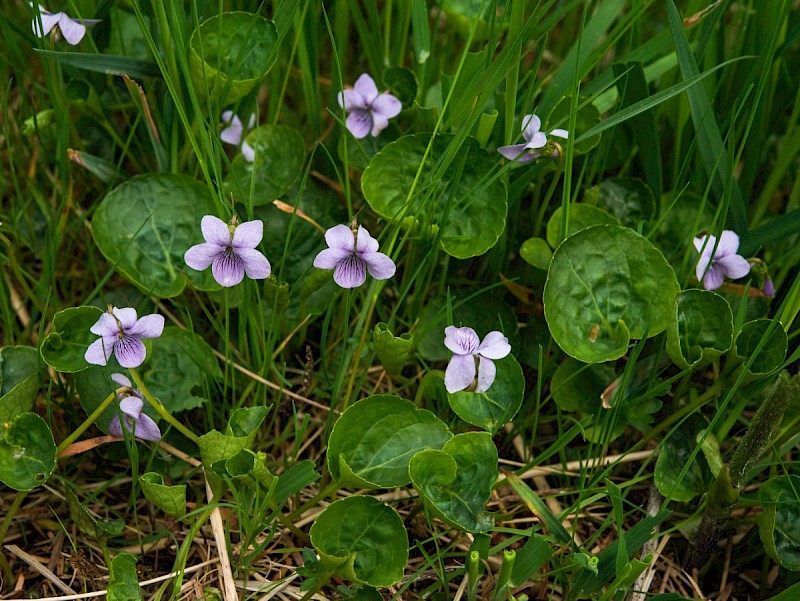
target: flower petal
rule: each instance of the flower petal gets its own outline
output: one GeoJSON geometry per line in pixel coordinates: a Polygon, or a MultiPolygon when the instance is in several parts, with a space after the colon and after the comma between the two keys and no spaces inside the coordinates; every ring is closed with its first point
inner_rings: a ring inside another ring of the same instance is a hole
{"type": "Polygon", "coordinates": [[[353,253],[338,263],[335,269],[333,278],[336,283],[343,288],[354,288],[362,285],[366,279],[366,263],[353,253]]]}
{"type": "Polygon", "coordinates": [[[541,131],[541,120],[536,114],[528,114],[523,117],[522,124],[522,129],[523,137],[528,143],[536,133],[541,131]]]}
{"type": "Polygon", "coordinates": [[[724,279],[723,274],[712,264],[702,278],[703,285],[706,290],[714,290],[722,286],[724,279]]]}
{"type": "Polygon", "coordinates": [[[535,132],[525,146],[526,149],[536,149],[544,147],[547,143],[547,139],[546,135],[542,132],[535,132]]]}
{"type": "Polygon", "coordinates": [[[361,95],[365,102],[369,105],[375,100],[378,95],[378,90],[374,81],[368,74],[364,73],[355,81],[354,88],[355,92],[361,95]]]}
{"type": "Polygon", "coordinates": [[[231,249],[227,251],[219,254],[212,263],[212,275],[219,284],[225,287],[230,287],[238,284],[243,280],[245,271],[243,263],[239,258],[231,249]]]}
{"type": "Polygon", "coordinates": [[[118,373],[111,374],[111,378],[118,386],[132,388],[132,383],[125,375],[118,373]]]}
{"type": "Polygon", "coordinates": [[[351,255],[355,250],[355,237],[351,229],[347,225],[339,224],[328,229],[325,234],[325,238],[326,242],[330,248],[345,251],[351,255]]]}
{"type": "Polygon", "coordinates": [[[567,129],[557,128],[552,130],[549,134],[549,135],[558,137],[566,139],[568,139],[569,135],[567,129]]]}
{"type": "Polygon", "coordinates": [[[110,358],[113,352],[113,346],[105,350],[103,342],[105,338],[100,338],[90,344],[85,353],[84,358],[88,363],[95,365],[107,365],[107,359],[110,358]]]}
{"type": "Polygon", "coordinates": [[[59,13],[62,15],[59,21],[59,28],[65,40],[72,45],[77,45],[86,34],[86,26],[80,22],[69,17],[63,13],[59,13]]]}
{"type": "Polygon", "coordinates": [[[374,137],[379,136],[382,131],[387,127],[389,123],[387,118],[381,115],[372,112],[372,127],[369,133],[374,137]]]}
{"type": "Polygon", "coordinates": [[[771,279],[767,279],[764,284],[762,291],[765,297],[771,298],[775,296],[776,291],[775,288],[774,283],[771,279]]]}
{"type": "Polygon", "coordinates": [[[119,415],[115,415],[111,420],[109,424],[108,429],[110,434],[119,438],[123,438],[123,434],[120,421],[119,415]]]}
{"type": "Polygon", "coordinates": [[[112,314],[105,312],[100,317],[96,323],[90,328],[90,332],[102,336],[115,336],[119,334],[120,330],[117,320],[112,314]]]}
{"type": "Polygon", "coordinates": [[[236,251],[241,261],[246,274],[250,279],[264,279],[269,277],[271,273],[271,265],[264,255],[259,250],[246,248],[236,251]]]}
{"type": "Polygon", "coordinates": [[[447,348],[457,355],[471,355],[476,352],[480,344],[480,340],[475,330],[469,327],[461,327],[449,326],[445,328],[445,338],[444,343],[447,348]]]}
{"type": "Polygon", "coordinates": [[[371,112],[366,109],[354,109],[349,114],[346,120],[346,127],[356,139],[361,139],[370,134],[373,124],[373,120],[371,112]]]}
{"type": "Polygon", "coordinates": [[[714,262],[722,273],[731,279],[737,279],[746,276],[750,271],[751,267],[749,262],[740,255],[734,254],[735,255],[724,256],[716,258],[714,262]]]}
{"type": "Polygon", "coordinates": [[[157,338],[162,334],[165,322],[164,317],[158,314],[151,314],[142,317],[137,321],[133,327],[126,331],[127,335],[143,338],[157,338]]]}
{"type": "Polygon", "coordinates": [[[507,356],[512,350],[507,338],[500,331],[492,331],[486,335],[478,348],[477,353],[489,359],[501,359],[507,356]]]}
{"type": "Polygon", "coordinates": [[[237,115],[233,115],[230,125],[220,132],[220,139],[224,142],[233,145],[238,145],[241,141],[243,133],[243,124],[237,115]]]}
{"type": "Polygon", "coordinates": [[[367,109],[367,104],[360,94],[354,90],[346,89],[340,92],[337,98],[340,107],[344,108],[347,113],[355,109],[367,109]]]}
{"type": "Polygon", "coordinates": [[[245,141],[242,145],[241,152],[246,162],[251,163],[254,161],[255,153],[255,149],[245,141]]]}
{"type": "Polygon", "coordinates": [[[490,388],[494,381],[496,376],[496,367],[491,359],[481,356],[479,357],[478,378],[478,383],[475,389],[476,393],[484,392],[490,388]]]}
{"type": "Polygon", "coordinates": [[[142,399],[134,396],[128,396],[120,400],[119,406],[122,413],[134,419],[139,419],[144,403],[142,399]]]}
{"type": "Polygon", "coordinates": [[[715,255],[715,259],[731,255],[735,255],[737,253],[739,246],[739,236],[734,232],[730,230],[724,230],[721,234],[717,251],[715,255]]]}
{"type": "Polygon", "coordinates": [[[60,17],[63,13],[51,14],[48,13],[40,7],[40,13],[42,29],[39,29],[39,21],[35,15],[34,16],[32,22],[32,32],[38,37],[44,37],[50,33],[54,26],[58,24],[60,17]]]}
{"type": "Polygon", "coordinates": [[[522,143],[521,144],[511,145],[498,147],[497,150],[501,155],[510,160],[516,159],[526,151],[526,144],[522,143]]]}
{"type": "Polygon", "coordinates": [[[475,381],[476,370],[475,361],[472,355],[454,355],[450,360],[445,372],[445,387],[449,393],[454,393],[468,388],[475,381]]]}
{"type": "Polygon", "coordinates": [[[716,238],[713,236],[705,236],[696,237],[693,239],[693,243],[697,251],[697,252],[701,253],[705,252],[705,248],[709,246],[713,249],[716,243],[716,238]],[[706,240],[708,240],[708,244],[706,244],[706,240]]]}
{"type": "Polygon", "coordinates": [[[377,252],[362,256],[362,258],[366,263],[367,268],[371,276],[378,280],[382,280],[390,278],[396,273],[396,266],[390,257],[383,253],[377,252]]]}
{"type": "Polygon", "coordinates": [[[328,248],[319,252],[315,258],[313,263],[314,267],[321,269],[335,269],[339,263],[352,254],[352,251],[348,251],[337,248],[328,248]]]}
{"type": "Polygon", "coordinates": [[[156,442],[160,440],[162,435],[155,421],[146,414],[145,413],[141,413],[135,427],[135,436],[140,439],[156,442]]]}
{"type": "Polygon", "coordinates": [[[230,245],[231,239],[230,231],[227,224],[217,217],[210,215],[205,215],[201,221],[201,231],[206,242],[225,247],[230,245]]]}
{"type": "Polygon", "coordinates": [[[260,220],[255,220],[242,223],[236,227],[232,238],[231,245],[234,249],[240,249],[244,248],[253,249],[261,242],[263,235],[263,222],[260,220]]]}
{"type": "Polygon", "coordinates": [[[380,115],[386,119],[390,119],[398,115],[402,110],[402,102],[390,93],[383,93],[374,98],[376,99],[370,104],[373,111],[373,115],[380,115]]]}
{"type": "Polygon", "coordinates": [[[120,365],[126,368],[134,368],[140,366],[144,361],[146,357],[146,350],[144,345],[138,337],[126,335],[114,344],[114,352],[120,365]]]}
{"type": "Polygon", "coordinates": [[[379,245],[378,243],[363,226],[359,226],[357,235],[355,238],[355,252],[361,255],[370,254],[378,251],[379,245]]]}
{"type": "Polygon", "coordinates": [[[118,321],[119,319],[119,324],[123,332],[126,332],[136,324],[137,320],[137,311],[133,308],[121,308],[113,307],[112,312],[118,321]]]}
{"type": "Polygon", "coordinates": [[[184,253],[184,262],[191,268],[200,271],[207,269],[218,255],[224,252],[224,248],[216,244],[208,243],[202,243],[191,247],[184,253]]]}

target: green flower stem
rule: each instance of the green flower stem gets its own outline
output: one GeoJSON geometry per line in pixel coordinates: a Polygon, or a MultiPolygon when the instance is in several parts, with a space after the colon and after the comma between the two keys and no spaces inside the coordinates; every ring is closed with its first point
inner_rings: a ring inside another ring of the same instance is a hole
{"type": "Polygon", "coordinates": [[[145,385],[143,381],[135,368],[130,368],[129,372],[138,389],[147,400],[154,408],[162,419],[166,421],[197,445],[199,437],[190,430],[168,412],[161,402],[152,395],[145,385]]]}
{"type": "Polygon", "coordinates": [[[474,550],[469,552],[467,559],[466,573],[467,581],[467,597],[468,601],[477,601],[477,592],[480,576],[479,572],[480,564],[480,553],[474,550]]]}
{"type": "MultiPolygon", "coordinates": [[[[0,527],[0,541],[4,541],[13,518],[24,500],[28,496],[28,491],[18,491],[11,505],[8,509],[0,527]]],[[[2,567],[5,582],[9,583],[13,583],[13,573],[7,560],[4,554],[0,553],[0,567],[2,567]]]]}
{"type": "Polygon", "coordinates": [[[118,393],[124,389],[120,388],[111,393],[79,427],[58,446],[56,450],[56,458],[89,428],[111,404],[116,398],[118,393]]]}
{"type": "Polygon", "coordinates": [[[500,601],[506,599],[508,595],[510,585],[510,581],[515,560],[516,554],[514,550],[504,550],[503,559],[500,570],[498,574],[494,592],[494,601],[500,601]]]}

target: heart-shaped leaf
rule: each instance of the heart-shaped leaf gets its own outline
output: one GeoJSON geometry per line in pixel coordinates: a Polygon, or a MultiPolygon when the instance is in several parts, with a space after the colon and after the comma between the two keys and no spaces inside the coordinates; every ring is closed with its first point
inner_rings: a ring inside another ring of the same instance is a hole
{"type": "Polygon", "coordinates": [[[692,289],[681,292],[676,298],[667,332],[667,351],[671,359],[680,367],[684,369],[691,368],[695,369],[708,364],[730,349],[733,342],[733,315],[729,303],[721,296],[709,290],[692,289]]]}
{"type": "MultiPolygon", "coordinates": [[[[684,421],[660,444],[658,458],[656,462],[654,478],[655,484],[660,493],[675,500],[687,502],[705,491],[713,478],[702,453],[696,453],[691,465],[684,469],[691,455],[699,445],[697,440],[702,431],[708,428],[709,422],[701,415],[694,414],[684,421]],[[681,476],[685,469],[685,475],[681,476]]],[[[713,436],[709,433],[707,437],[713,436]]]]}
{"type": "Polygon", "coordinates": [[[395,337],[386,323],[378,322],[373,331],[373,342],[376,353],[383,366],[389,374],[398,375],[409,359],[413,350],[414,340],[412,335],[407,333],[395,337]]]}
{"type": "Polygon", "coordinates": [[[221,106],[235,104],[250,92],[264,77],[277,59],[277,53],[273,51],[277,40],[277,33],[273,23],[256,14],[234,11],[216,15],[203,22],[192,34],[189,44],[189,59],[192,82],[203,106],[205,98],[212,98],[221,106]]]}
{"type": "Polygon", "coordinates": [[[611,225],[597,225],[582,230],[566,239],[554,252],[543,294],[545,316],[553,338],[566,353],[586,363],[610,361],[624,355],[632,338],[651,337],[666,329],[675,298],[680,290],[675,273],[660,251],[642,236],[627,228],[611,225]]]}
{"type": "Polygon", "coordinates": [[[185,266],[183,258],[185,251],[193,245],[202,241],[200,223],[203,216],[216,213],[216,207],[208,188],[188,176],[165,173],[138,175],[108,192],[92,218],[92,231],[96,244],[112,265],[148,295],[164,298],[173,297],[181,293],[188,277],[198,289],[209,290],[218,288],[209,270],[199,272],[185,266]]]}
{"type": "Polygon", "coordinates": [[[271,473],[266,464],[266,453],[262,452],[254,453],[248,449],[244,449],[225,461],[225,470],[229,476],[243,482],[247,487],[255,489],[260,488],[269,491],[276,482],[276,478],[271,473]]]}
{"type": "Polygon", "coordinates": [[[387,145],[373,158],[363,174],[362,191],[368,203],[378,214],[388,219],[414,218],[424,229],[442,230],[441,243],[445,252],[459,259],[483,254],[496,243],[504,229],[507,210],[507,196],[505,187],[500,180],[491,178],[495,163],[473,138],[466,138],[457,155],[443,169],[442,164],[450,154],[449,148],[455,139],[454,135],[439,135],[434,139],[417,181],[417,176],[430,141],[430,133],[405,136],[387,145]],[[414,192],[409,199],[413,186],[414,192]]]}
{"type": "Polygon", "coordinates": [[[5,437],[0,440],[0,481],[16,491],[28,491],[44,483],[51,475],[56,463],[56,446],[51,432],[46,422],[35,413],[22,413],[7,424],[0,424],[5,431],[5,437]]]}
{"type": "Polygon", "coordinates": [[[521,367],[513,356],[510,355],[502,359],[493,361],[496,367],[496,379],[487,391],[479,393],[463,391],[448,394],[449,403],[454,412],[464,421],[482,428],[490,433],[494,434],[514,417],[520,408],[524,396],[525,380],[521,367]]]}
{"type": "Polygon", "coordinates": [[[788,346],[787,334],[781,324],[769,319],[758,319],[744,324],[736,337],[735,344],[735,353],[745,361],[753,360],[749,368],[749,372],[754,375],[762,375],[767,374],[781,367],[785,358],[788,346]]]}
{"type": "Polygon", "coordinates": [[[655,202],[652,190],[642,179],[631,177],[621,177],[603,180],[599,185],[589,188],[584,195],[584,202],[589,202],[603,208],[617,219],[624,225],[635,228],[643,221],[647,222],[652,219],[655,213],[655,202]]]}
{"type": "Polygon", "coordinates": [[[547,242],[555,249],[565,238],[581,230],[594,225],[608,224],[619,225],[619,220],[602,208],[584,203],[570,203],[567,235],[563,234],[563,208],[558,206],[548,222],[546,232],[547,242]]]}
{"type": "Polygon", "coordinates": [[[89,330],[96,323],[103,313],[101,309],[93,306],[70,307],[55,314],[51,330],[43,341],[40,350],[42,358],[47,364],[60,372],[69,373],[78,372],[89,367],[89,363],[85,362],[84,355],[89,345],[99,337],[89,330]]]}
{"type": "Polygon", "coordinates": [[[435,514],[452,526],[476,533],[488,531],[493,525],[493,517],[483,509],[491,494],[491,489],[497,477],[498,454],[490,434],[483,432],[468,432],[454,436],[441,450],[424,450],[413,456],[408,467],[414,487],[435,514]]]}
{"type": "Polygon", "coordinates": [[[107,591],[107,601],[142,601],[142,596],[141,589],[139,585],[139,577],[136,568],[137,561],[135,556],[129,553],[123,552],[116,556],[111,562],[109,568],[109,581],[107,591]]]}
{"type": "Polygon", "coordinates": [[[766,482],[759,490],[759,497],[764,505],[764,510],[758,517],[760,537],[768,554],[781,566],[791,571],[800,571],[800,476],[792,475],[774,478],[766,482]]]}
{"type": "Polygon", "coordinates": [[[519,254],[521,258],[538,269],[547,270],[549,266],[553,254],[550,246],[546,240],[542,238],[534,237],[525,240],[520,248],[519,254]]]}
{"type": "Polygon", "coordinates": [[[139,477],[139,482],[146,498],[157,507],[166,513],[177,518],[182,518],[186,513],[186,485],[165,485],[163,477],[159,473],[153,472],[148,472],[139,477]]]}
{"type": "Polygon", "coordinates": [[[374,395],[351,405],[341,416],[334,426],[328,444],[327,460],[330,473],[341,485],[368,488],[388,488],[407,485],[410,481],[408,465],[411,457],[419,451],[427,449],[440,449],[452,436],[446,424],[429,411],[419,409],[412,403],[393,395],[374,395]]]}
{"type": "Polygon", "coordinates": [[[226,430],[226,435],[249,437],[251,444],[254,440],[258,429],[261,425],[266,417],[268,412],[268,406],[252,406],[254,407],[241,408],[234,410],[229,419],[228,426],[226,430]]]}
{"type": "Polygon", "coordinates": [[[351,581],[377,587],[390,586],[401,579],[408,559],[408,540],[402,519],[394,509],[371,497],[353,496],[332,502],[316,519],[310,530],[310,538],[327,570],[351,581]]]}
{"type": "MultiPolygon", "coordinates": [[[[31,410],[41,384],[39,356],[35,348],[24,346],[9,346],[0,349],[0,425],[10,421],[18,415],[31,410]]],[[[0,430],[0,439],[5,435],[0,430]]]]}

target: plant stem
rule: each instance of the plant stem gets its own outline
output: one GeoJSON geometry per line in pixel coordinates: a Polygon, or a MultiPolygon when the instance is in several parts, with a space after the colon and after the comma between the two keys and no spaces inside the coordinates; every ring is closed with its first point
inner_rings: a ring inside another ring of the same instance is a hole
{"type": "Polygon", "coordinates": [[[122,388],[116,390],[106,397],[103,401],[87,419],[70,435],[56,448],[56,458],[86,431],[100,416],[116,398],[118,393],[122,391],[122,388]]]}
{"type": "Polygon", "coordinates": [[[142,394],[155,409],[161,418],[165,420],[193,442],[197,444],[199,440],[198,436],[181,423],[176,418],[172,416],[158,399],[154,397],[146,387],[140,376],[135,368],[130,368],[129,372],[137,387],[142,394]]]}

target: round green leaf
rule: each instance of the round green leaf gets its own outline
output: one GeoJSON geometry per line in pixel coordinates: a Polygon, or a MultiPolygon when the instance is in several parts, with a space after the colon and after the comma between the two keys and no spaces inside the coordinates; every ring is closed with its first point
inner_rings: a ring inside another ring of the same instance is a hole
{"type": "Polygon", "coordinates": [[[187,176],[164,173],[135,176],[109,192],[96,211],[92,223],[92,231],[96,244],[112,265],[147,294],[162,298],[174,297],[181,293],[188,277],[198,289],[207,290],[218,288],[209,269],[201,272],[186,267],[183,258],[185,251],[194,244],[202,242],[200,223],[203,216],[216,213],[215,204],[207,187],[187,176]]]}
{"type": "MultiPolygon", "coordinates": [[[[39,355],[34,347],[22,346],[9,346],[0,349],[0,425],[10,421],[19,414],[30,411],[40,388],[41,381],[39,365],[39,355]]],[[[0,437],[4,436],[0,431],[0,437]]]]}
{"type": "Polygon", "coordinates": [[[202,105],[207,96],[217,100],[220,105],[234,104],[250,93],[267,73],[278,56],[272,51],[277,41],[277,33],[273,23],[256,14],[244,12],[227,12],[211,17],[195,29],[191,36],[189,58],[191,78],[202,105]]]}
{"type": "Polygon", "coordinates": [[[177,518],[182,518],[186,513],[186,485],[165,485],[162,475],[155,472],[147,472],[138,479],[145,497],[157,507],[166,513],[177,518]]]}
{"type": "Polygon", "coordinates": [[[759,490],[759,496],[764,505],[764,510],[758,517],[760,537],[768,554],[782,567],[794,571],[800,571],[800,476],[792,475],[774,478],[766,482],[759,490]]]}
{"type": "Polygon", "coordinates": [[[758,319],[744,324],[736,337],[735,344],[736,354],[744,360],[748,361],[755,356],[749,368],[750,374],[761,375],[769,373],[781,367],[785,358],[788,347],[788,341],[786,333],[781,324],[769,319],[758,319]],[[762,346],[761,340],[766,338],[762,346]],[[756,352],[760,344],[760,350],[756,352]]]}
{"type": "Polygon", "coordinates": [[[371,497],[353,496],[332,503],[317,517],[310,530],[310,538],[327,570],[333,571],[337,575],[352,581],[376,587],[390,586],[401,579],[408,559],[408,538],[401,518],[394,509],[371,497]]]}
{"type": "Polygon", "coordinates": [[[655,213],[655,201],[652,190],[642,179],[631,177],[622,177],[603,180],[600,184],[587,190],[584,196],[584,202],[591,202],[606,210],[623,224],[635,228],[639,223],[652,219],[655,213]]]}
{"type": "Polygon", "coordinates": [[[99,337],[90,332],[90,328],[96,323],[103,313],[99,308],[90,306],[68,308],[55,314],[51,330],[42,343],[40,351],[43,360],[50,366],[60,372],[73,373],[86,369],[90,365],[84,360],[84,355],[89,345],[99,337]]]}
{"type": "Polygon", "coordinates": [[[543,270],[547,270],[553,255],[550,245],[543,238],[534,237],[526,240],[522,245],[519,252],[522,259],[533,266],[543,270]]]}
{"type": "Polygon", "coordinates": [[[729,304],[723,297],[711,291],[696,289],[690,289],[679,294],[676,299],[667,330],[667,352],[675,364],[684,369],[700,367],[709,363],[731,348],[733,341],[733,315],[729,304]]]}
{"type": "Polygon", "coordinates": [[[627,228],[610,225],[598,225],[582,230],[566,239],[554,252],[543,294],[545,316],[553,338],[566,353],[586,363],[610,361],[625,355],[631,338],[651,337],[666,329],[675,297],[680,290],[675,273],[663,256],[646,238],[627,228]]]}
{"type": "Polygon", "coordinates": [[[492,434],[496,433],[500,428],[513,419],[520,407],[524,396],[525,384],[525,379],[520,365],[511,354],[502,359],[493,361],[497,369],[495,381],[487,391],[480,393],[462,391],[448,394],[449,403],[454,412],[464,421],[482,428],[492,434]]]}
{"type": "Polygon", "coordinates": [[[455,139],[455,135],[439,135],[434,139],[412,196],[408,198],[430,140],[430,134],[416,134],[403,137],[389,144],[373,158],[363,174],[362,191],[368,203],[378,214],[388,219],[413,218],[426,227],[430,225],[442,230],[441,244],[446,253],[458,258],[466,258],[483,254],[496,243],[504,229],[507,210],[507,196],[504,184],[499,179],[488,183],[495,163],[473,138],[467,138],[456,155],[444,171],[438,164],[447,159],[452,152],[449,148],[455,139]]]}
{"type": "Polygon", "coordinates": [[[414,342],[412,334],[405,333],[399,336],[394,336],[386,323],[378,322],[373,331],[373,344],[377,355],[381,363],[388,373],[395,375],[400,374],[404,366],[410,358],[413,348],[414,342]]]}
{"type": "MultiPolygon", "coordinates": [[[[570,138],[577,139],[590,129],[600,123],[600,115],[598,110],[587,98],[579,97],[575,126],[575,131],[569,131],[570,138]]],[[[547,126],[544,131],[550,131],[555,128],[570,129],[570,114],[572,110],[572,97],[564,97],[551,112],[546,122],[547,126]]],[[[585,154],[598,145],[602,134],[596,134],[574,145],[574,153],[579,154],[585,154]]],[[[552,137],[548,140],[555,140],[565,149],[567,141],[556,137],[552,137]]]]}
{"type": "Polygon", "coordinates": [[[334,426],[328,444],[327,460],[330,473],[343,486],[371,488],[404,486],[410,482],[408,464],[413,454],[425,449],[440,449],[452,436],[446,424],[429,411],[416,408],[414,404],[393,395],[374,395],[351,405],[341,416],[334,426]]]}
{"type": "Polygon", "coordinates": [[[498,454],[490,434],[483,432],[468,432],[454,436],[441,450],[424,450],[413,456],[409,465],[409,470],[414,487],[436,515],[452,526],[476,533],[488,531],[493,525],[493,517],[483,509],[491,494],[491,489],[497,477],[498,454]]]}
{"type": "Polygon", "coordinates": [[[660,446],[655,468],[654,480],[657,488],[661,494],[678,501],[688,502],[698,495],[703,493],[713,478],[702,453],[696,453],[693,461],[681,479],[681,474],[695,449],[699,446],[697,440],[702,431],[709,427],[709,423],[702,415],[694,414],[680,424],[660,446]]]}
{"type": "Polygon", "coordinates": [[[56,461],[56,446],[51,432],[46,422],[35,413],[22,413],[12,420],[7,426],[0,424],[5,431],[5,438],[0,440],[0,481],[16,491],[28,491],[42,484],[48,479],[55,467],[56,461]]]}
{"type": "Polygon", "coordinates": [[[563,234],[563,207],[558,207],[548,221],[546,234],[547,240],[551,247],[555,248],[567,237],[581,230],[594,225],[608,224],[619,225],[619,220],[603,209],[592,205],[581,203],[570,203],[569,219],[567,236],[563,234]]]}
{"type": "Polygon", "coordinates": [[[254,206],[267,204],[286,193],[292,186],[302,172],[305,159],[305,145],[302,137],[297,130],[283,125],[263,125],[251,131],[246,138],[247,143],[255,150],[254,162],[247,162],[241,152],[232,160],[230,173],[223,182],[223,190],[228,194],[232,194],[236,201],[244,203],[251,198],[254,206]]]}
{"type": "Polygon", "coordinates": [[[135,556],[129,553],[123,552],[116,556],[110,563],[109,578],[107,590],[107,601],[141,601],[142,597],[141,589],[139,585],[139,578],[136,566],[137,561],[135,556]]]}

